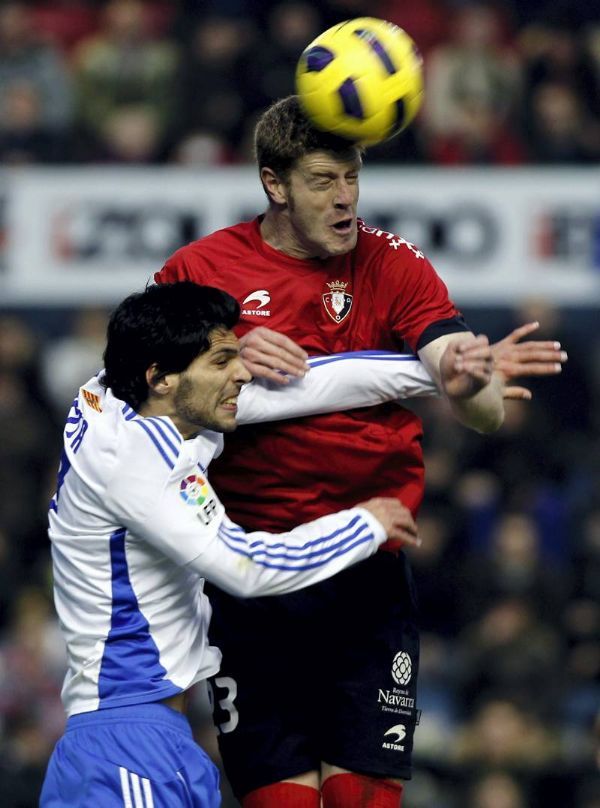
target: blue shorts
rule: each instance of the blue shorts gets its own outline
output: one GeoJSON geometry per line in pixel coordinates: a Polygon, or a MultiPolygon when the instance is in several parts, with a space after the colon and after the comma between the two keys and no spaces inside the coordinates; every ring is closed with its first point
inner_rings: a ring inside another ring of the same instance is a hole
{"type": "Polygon", "coordinates": [[[207,755],[194,741],[189,723],[183,715],[162,704],[143,704],[78,714],[68,719],[65,733],[56,746],[49,763],[40,800],[40,808],[162,808],[217,808],[221,804],[218,770],[207,755]]]}

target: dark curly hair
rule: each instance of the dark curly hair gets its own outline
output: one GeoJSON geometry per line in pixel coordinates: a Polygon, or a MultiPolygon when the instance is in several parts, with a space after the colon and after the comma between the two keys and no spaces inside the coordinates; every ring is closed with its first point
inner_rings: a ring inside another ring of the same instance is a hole
{"type": "Polygon", "coordinates": [[[259,172],[266,166],[282,178],[286,179],[295,162],[307,154],[316,151],[332,152],[343,159],[353,159],[362,154],[362,149],[353,142],[328,132],[320,130],[312,125],[304,112],[297,95],[291,95],[272,104],[260,117],[256,125],[254,135],[254,150],[259,172]]]}
{"type": "Polygon", "coordinates": [[[105,372],[104,383],[119,398],[125,401],[136,411],[146,400],[149,392],[145,371],[156,362],[160,375],[183,372],[198,355],[210,349],[210,333],[217,327],[232,329],[239,320],[240,308],[236,300],[224,291],[208,286],[201,286],[188,281],[174,283],[149,286],[144,292],[132,294],[123,301],[110,316],[107,332],[107,344],[104,354],[105,372]]]}

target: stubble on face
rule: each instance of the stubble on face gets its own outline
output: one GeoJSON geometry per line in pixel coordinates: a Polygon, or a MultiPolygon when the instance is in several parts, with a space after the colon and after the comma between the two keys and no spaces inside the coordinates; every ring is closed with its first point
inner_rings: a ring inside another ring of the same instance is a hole
{"type": "Polygon", "coordinates": [[[351,251],[357,243],[357,215],[359,159],[343,160],[329,154],[317,152],[309,154],[302,158],[286,180],[288,245],[285,251],[300,258],[312,258],[325,259],[351,251]]]}
{"type": "Polygon", "coordinates": [[[251,376],[244,368],[239,357],[239,343],[233,332],[215,329],[211,336],[211,346],[208,352],[202,354],[180,376],[173,400],[176,420],[185,426],[186,432],[197,432],[205,429],[226,433],[234,431],[237,425],[236,419],[237,409],[236,401],[242,385],[250,380],[251,376]]]}

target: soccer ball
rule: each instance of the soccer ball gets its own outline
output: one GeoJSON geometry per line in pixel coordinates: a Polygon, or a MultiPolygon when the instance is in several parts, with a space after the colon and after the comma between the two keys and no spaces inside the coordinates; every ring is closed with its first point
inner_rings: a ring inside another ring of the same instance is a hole
{"type": "Polygon", "coordinates": [[[340,23],[330,28],[316,38],[301,54],[296,71],[296,88],[303,108],[315,126],[365,146],[386,140],[401,131],[413,120],[421,105],[423,87],[422,60],[413,41],[403,29],[381,19],[363,17],[340,23]]]}

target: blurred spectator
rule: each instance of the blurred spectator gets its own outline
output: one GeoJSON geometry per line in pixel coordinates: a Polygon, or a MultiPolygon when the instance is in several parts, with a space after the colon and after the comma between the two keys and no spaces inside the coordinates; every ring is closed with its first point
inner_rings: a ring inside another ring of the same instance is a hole
{"type": "Polygon", "coordinates": [[[424,507],[419,516],[419,534],[423,544],[411,554],[411,562],[419,599],[419,623],[421,630],[445,637],[456,635],[460,626],[459,606],[463,593],[463,582],[457,574],[457,569],[460,559],[457,532],[459,526],[449,507],[434,504],[424,507]]]}
{"type": "Polygon", "coordinates": [[[579,540],[573,550],[572,585],[572,598],[564,610],[562,626],[567,646],[565,678],[564,719],[566,726],[567,749],[572,757],[593,756],[591,731],[600,705],[600,510],[594,508],[583,518],[579,540]]]}
{"type": "Polygon", "coordinates": [[[572,94],[576,98],[585,114],[596,116],[600,113],[600,80],[590,55],[586,48],[586,41],[578,27],[578,23],[572,4],[562,6],[562,10],[556,8],[554,14],[551,11],[546,20],[524,28],[519,35],[520,46],[524,57],[524,85],[523,98],[526,105],[531,104],[531,95],[540,84],[557,84],[571,89],[572,94]]]}
{"type": "Polygon", "coordinates": [[[441,134],[431,142],[428,155],[433,162],[442,165],[517,165],[525,162],[526,156],[525,148],[518,137],[504,121],[504,114],[498,111],[494,104],[475,98],[456,99],[455,120],[454,130],[446,134],[441,134]]]}
{"type": "Polygon", "coordinates": [[[223,139],[212,132],[199,130],[188,133],[174,148],[170,157],[170,162],[184,166],[195,168],[208,168],[228,164],[236,159],[233,151],[223,139]]]}
{"type": "Polygon", "coordinates": [[[417,4],[406,3],[401,0],[380,0],[373,15],[386,20],[402,28],[412,37],[421,53],[427,56],[431,49],[440,45],[448,39],[449,17],[447,6],[445,0],[422,0],[417,4]]]}
{"type": "Polygon", "coordinates": [[[266,36],[257,48],[250,53],[244,62],[245,87],[244,92],[247,103],[246,111],[251,114],[263,109],[275,100],[295,92],[294,78],[297,61],[302,51],[322,30],[323,24],[318,7],[302,0],[290,0],[275,5],[268,16],[266,36]]]}
{"type": "Polygon", "coordinates": [[[529,118],[526,122],[526,135],[528,142],[531,162],[553,164],[585,164],[598,161],[600,157],[600,123],[584,112],[581,99],[569,85],[565,83],[547,81],[537,85],[532,91],[529,107],[529,118]]]}
{"type": "Polygon", "coordinates": [[[505,772],[497,771],[482,776],[472,785],[469,797],[466,804],[466,808],[528,808],[528,803],[525,791],[514,777],[505,772]]]}
{"type": "Polygon", "coordinates": [[[494,124],[496,128],[509,121],[514,108],[520,85],[520,67],[515,55],[503,44],[501,22],[498,12],[494,7],[479,2],[458,7],[451,23],[451,40],[431,51],[427,66],[427,92],[425,98],[424,123],[433,139],[440,137],[451,137],[461,133],[464,128],[465,111],[469,114],[470,109],[494,111],[494,124]]]}
{"type": "Polygon", "coordinates": [[[71,121],[72,105],[71,81],[59,54],[51,45],[44,43],[37,38],[33,27],[29,8],[23,3],[11,1],[0,5],[0,149],[3,159],[13,162],[28,162],[54,160],[65,154],[64,139],[71,121]]]}
{"type": "Polygon", "coordinates": [[[471,554],[463,569],[465,587],[461,588],[460,608],[463,622],[470,622],[499,599],[515,597],[522,598],[533,604],[538,615],[551,623],[556,624],[565,606],[567,591],[564,575],[560,575],[549,559],[543,556],[541,540],[538,527],[534,519],[529,514],[505,512],[497,516],[493,527],[489,552],[476,551],[471,554]]]}
{"type": "MultiPolygon", "coordinates": [[[[561,679],[559,662],[561,653],[560,636],[556,628],[544,623],[537,618],[532,608],[523,598],[505,597],[494,602],[477,621],[467,626],[461,634],[458,646],[459,696],[464,709],[481,699],[494,697],[508,700],[542,716],[554,715],[560,692],[561,679]]],[[[465,582],[465,588],[474,584],[471,579],[465,582]]]]}
{"type": "Polygon", "coordinates": [[[538,772],[546,766],[554,764],[558,757],[558,741],[549,730],[530,712],[526,712],[510,701],[499,699],[486,702],[478,709],[473,718],[459,731],[453,751],[455,762],[466,769],[473,771],[495,768],[505,769],[513,773],[529,773],[538,772]]]}
{"type": "Polygon", "coordinates": [[[20,572],[18,561],[13,550],[14,542],[12,542],[6,530],[0,528],[0,635],[6,626],[11,605],[16,595],[19,584],[20,572]]]}
{"type": "Polygon", "coordinates": [[[76,314],[70,332],[64,337],[49,344],[42,353],[42,376],[48,396],[55,410],[57,423],[63,422],[80,385],[101,369],[103,365],[102,356],[106,340],[106,331],[108,319],[107,312],[101,309],[83,309],[76,314]]]}
{"type": "Polygon", "coordinates": [[[146,6],[139,0],[110,0],[103,11],[103,29],[99,34],[80,43],[74,58],[75,74],[78,91],[78,118],[83,138],[95,144],[91,153],[86,151],[87,158],[129,162],[148,162],[160,158],[173,135],[178,99],[176,81],[179,54],[176,45],[164,39],[153,40],[148,33],[149,19],[146,6]]]}
{"type": "Polygon", "coordinates": [[[566,432],[588,434],[592,428],[593,411],[590,372],[587,363],[593,358],[580,350],[579,342],[566,326],[565,317],[559,306],[541,297],[524,299],[513,312],[513,324],[537,321],[541,324],[535,335],[535,339],[557,339],[569,355],[569,360],[563,367],[559,375],[542,379],[531,379],[528,385],[534,394],[530,406],[535,423],[547,427],[551,433],[558,437],[566,432]]]}
{"type": "Polygon", "coordinates": [[[96,31],[98,24],[98,8],[87,0],[43,0],[32,5],[30,11],[34,28],[46,41],[51,43],[68,55],[80,40],[91,35],[96,31]]]}
{"type": "Polygon", "coordinates": [[[13,543],[11,551],[20,563],[31,563],[40,551],[40,545],[45,546],[45,512],[47,505],[43,500],[45,489],[45,475],[48,459],[53,457],[53,444],[56,439],[52,421],[28,394],[23,380],[15,374],[0,370],[0,488],[2,495],[0,502],[0,527],[5,530],[13,543]]]}
{"type": "Polygon", "coordinates": [[[63,730],[65,721],[60,694],[66,659],[63,640],[49,602],[40,589],[30,587],[21,591],[14,603],[10,624],[0,637],[0,720],[2,728],[0,735],[1,762],[0,767],[0,790],[3,808],[36,808],[46,766],[54,744],[63,730]]]}
{"type": "Polygon", "coordinates": [[[244,58],[253,60],[255,52],[255,33],[250,22],[242,18],[212,16],[196,21],[182,59],[181,84],[182,102],[181,117],[184,130],[190,132],[201,131],[221,139],[230,147],[237,146],[242,136],[246,106],[244,95],[244,58]]]}

